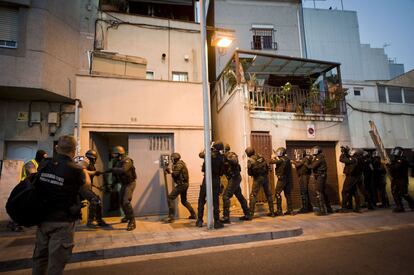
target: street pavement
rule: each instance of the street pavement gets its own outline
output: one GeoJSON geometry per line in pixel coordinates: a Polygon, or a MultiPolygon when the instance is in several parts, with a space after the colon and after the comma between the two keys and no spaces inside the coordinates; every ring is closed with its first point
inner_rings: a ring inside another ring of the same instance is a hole
{"type": "Polygon", "coordinates": [[[69,275],[74,274],[78,275],[95,274],[105,275],[130,274],[195,274],[199,275],[222,274],[235,274],[239,275],[248,274],[281,274],[285,275],[296,274],[345,274],[378,275],[387,274],[410,275],[414,274],[414,267],[412,263],[414,239],[414,227],[394,230],[327,238],[297,242],[277,244],[279,240],[271,241],[273,243],[265,246],[229,249],[224,251],[216,251],[207,253],[143,261],[127,262],[111,265],[84,267],[68,270],[65,274],[69,275]]]}
{"type": "MultiPolygon", "coordinates": [[[[188,252],[226,250],[241,244],[247,246],[270,242],[277,240],[285,242],[308,241],[323,238],[340,237],[394,230],[407,227],[414,227],[414,212],[398,213],[392,213],[390,209],[366,211],[361,214],[355,213],[339,214],[317,217],[311,213],[292,216],[286,216],[274,218],[266,217],[261,214],[251,222],[239,222],[235,216],[231,225],[226,225],[225,229],[208,231],[205,227],[201,228],[194,227],[194,220],[181,219],[172,224],[163,223],[158,217],[137,218],[137,229],[131,232],[125,230],[126,224],[120,224],[117,218],[106,219],[112,224],[110,228],[93,230],[78,224],[75,236],[75,248],[72,263],[67,266],[67,270],[93,265],[110,265],[117,263],[129,262],[138,256],[140,260],[168,257],[172,255],[182,255],[188,252]]],[[[34,245],[34,230],[30,229],[22,233],[0,231],[0,272],[9,272],[18,269],[17,274],[29,274],[28,269],[31,265],[31,257],[34,245]]],[[[231,212],[236,216],[236,211],[231,212]]]]}

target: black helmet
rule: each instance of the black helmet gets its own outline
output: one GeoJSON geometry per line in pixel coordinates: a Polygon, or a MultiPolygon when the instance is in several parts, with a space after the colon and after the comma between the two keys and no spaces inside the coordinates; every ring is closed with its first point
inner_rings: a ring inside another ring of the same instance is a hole
{"type": "Polygon", "coordinates": [[[255,154],[255,152],[254,148],[249,146],[249,148],[248,146],[245,150],[246,155],[249,157],[250,157],[255,154]]]}
{"type": "Polygon", "coordinates": [[[230,150],[231,149],[229,144],[227,142],[224,147],[225,152],[229,152],[230,150]]]}
{"type": "Polygon", "coordinates": [[[211,148],[215,151],[222,151],[224,150],[224,146],[222,142],[220,141],[215,141],[217,142],[213,142],[211,148]]]}
{"type": "Polygon", "coordinates": [[[286,149],[283,147],[279,147],[276,151],[276,155],[279,157],[284,156],[286,153],[286,149]]]}
{"type": "Polygon", "coordinates": [[[174,163],[178,161],[178,159],[179,161],[181,157],[179,153],[175,152],[171,154],[171,158],[174,163]]]}
{"type": "Polygon", "coordinates": [[[125,149],[121,146],[116,146],[112,148],[112,152],[111,152],[114,157],[117,157],[125,155],[125,149]]]}
{"type": "Polygon", "coordinates": [[[391,155],[397,157],[402,157],[404,152],[404,149],[402,147],[398,146],[394,148],[393,148],[391,152],[391,155]]]}
{"type": "Polygon", "coordinates": [[[312,153],[313,155],[317,155],[321,153],[322,153],[322,148],[319,146],[314,146],[312,149],[312,153]]]}
{"type": "Polygon", "coordinates": [[[363,156],[364,152],[362,149],[356,148],[352,148],[350,151],[349,155],[352,156],[363,156]]]}
{"type": "Polygon", "coordinates": [[[88,159],[92,159],[96,160],[97,158],[97,152],[94,150],[91,149],[89,150],[85,153],[85,155],[88,159]]]}
{"type": "Polygon", "coordinates": [[[48,155],[46,151],[42,150],[38,150],[36,153],[35,160],[39,163],[44,159],[48,157],[48,155]]]}

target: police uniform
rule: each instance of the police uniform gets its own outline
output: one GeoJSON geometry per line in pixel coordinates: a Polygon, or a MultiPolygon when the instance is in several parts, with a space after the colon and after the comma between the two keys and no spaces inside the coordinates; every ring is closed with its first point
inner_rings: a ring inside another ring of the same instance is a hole
{"type": "Polygon", "coordinates": [[[228,182],[227,186],[223,194],[223,222],[230,222],[230,200],[233,195],[235,195],[239,202],[243,210],[244,216],[239,219],[246,220],[250,220],[250,215],[248,206],[247,201],[243,195],[240,187],[241,179],[241,168],[238,161],[238,157],[236,153],[232,152],[226,152],[224,159],[224,172],[228,182]]]}
{"type": "Polygon", "coordinates": [[[402,156],[396,156],[392,158],[390,165],[388,165],[391,178],[391,187],[392,193],[396,206],[396,208],[392,211],[397,212],[403,212],[404,208],[402,200],[403,198],[409,203],[409,207],[414,211],[414,201],[408,193],[408,187],[409,183],[408,174],[409,162],[402,156]]]}
{"type": "Polygon", "coordinates": [[[281,193],[283,190],[287,203],[287,210],[285,214],[293,214],[293,209],[291,197],[292,184],[291,177],[291,162],[289,158],[285,155],[276,158],[271,160],[270,163],[276,165],[275,169],[275,173],[278,179],[276,186],[275,193],[277,209],[277,215],[283,215],[282,208],[282,198],[281,193]]]}
{"type": "Polygon", "coordinates": [[[312,176],[315,181],[315,186],[316,200],[319,207],[319,212],[315,213],[318,215],[325,215],[329,212],[330,213],[334,212],[331,207],[329,199],[326,193],[327,166],[327,164],[324,156],[322,153],[318,153],[316,156],[315,154],[310,166],[312,170],[312,176]]]}
{"type": "MultiPolygon", "coordinates": [[[[96,194],[92,191],[93,192],[95,199],[96,203],[89,203],[88,213],[88,217],[87,226],[90,226],[89,227],[93,226],[93,222],[96,220],[98,226],[107,226],[108,224],[103,220],[102,215],[102,210],[103,212],[102,206],[102,202],[98,195],[96,194]]],[[[91,172],[96,172],[96,168],[94,163],[90,160],[89,164],[87,165],[86,169],[91,172]]],[[[92,190],[93,180],[95,176],[95,173],[91,173],[90,177],[91,183],[91,190],[92,190]]]]}
{"type": "MultiPolygon", "coordinates": [[[[211,153],[211,166],[212,180],[213,202],[213,206],[214,226],[216,229],[224,227],[223,226],[219,219],[219,204],[220,182],[220,178],[224,173],[224,168],[223,157],[218,150],[213,149],[211,153]]],[[[201,187],[200,188],[198,202],[198,210],[197,212],[198,216],[196,224],[199,227],[201,227],[203,223],[204,207],[206,200],[206,189],[205,174],[203,180],[201,187]]],[[[205,173],[205,161],[202,167],[202,172],[205,173]]],[[[200,153],[199,157],[204,158],[204,153],[200,153]]]]}
{"type": "Polygon", "coordinates": [[[74,233],[75,221],[80,218],[80,211],[81,207],[79,193],[85,198],[92,200],[93,196],[89,187],[85,185],[85,177],[82,169],[75,164],[69,156],[58,154],[56,158],[45,162],[45,167],[41,170],[37,184],[40,192],[44,197],[50,210],[45,215],[45,221],[39,224],[36,235],[36,244],[33,256],[33,274],[61,274],[65,266],[71,255],[74,244],[74,233]]]}
{"type": "Polygon", "coordinates": [[[375,186],[374,186],[376,190],[376,195],[378,193],[381,205],[379,206],[382,207],[389,207],[389,201],[388,196],[386,190],[386,170],[385,165],[381,163],[381,159],[379,156],[375,156],[374,155],[372,164],[373,166],[373,181],[375,186]]]}
{"type": "Polygon", "coordinates": [[[263,187],[268,203],[269,211],[268,216],[275,216],[271,191],[270,188],[268,178],[269,167],[264,158],[259,154],[255,154],[250,157],[247,164],[248,168],[248,175],[253,177],[253,182],[252,189],[250,195],[250,218],[254,216],[256,200],[260,187],[263,187]]]}
{"type": "Polygon", "coordinates": [[[132,225],[127,227],[131,230],[135,228],[135,221],[134,212],[131,203],[132,198],[134,190],[136,186],[136,178],[137,178],[134,165],[133,160],[128,157],[124,155],[121,155],[119,160],[116,161],[113,168],[110,170],[114,177],[114,183],[121,183],[121,189],[120,193],[121,199],[121,206],[123,211],[125,215],[125,221],[127,221],[132,225]]]}
{"type": "Polygon", "coordinates": [[[309,180],[311,172],[311,168],[310,170],[308,166],[310,162],[310,161],[309,157],[305,156],[298,160],[299,161],[294,161],[295,167],[296,168],[299,179],[300,192],[301,196],[302,204],[302,208],[298,211],[301,213],[306,213],[312,210],[312,206],[309,194],[309,180]]]}
{"type": "Polygon", "coordinates": [[[188,170],[186,166],[185,162],[180,159],[175,163],[173,163],[171,172],[174,183],[173,189],[168,196],[169,217],[171,221],[175,214],[175,200],[179,194],[180,196],[181,202],[183,206],[185,206],[190,213],[190,219],[195,219],[196,215],[194,210],[190,204],[187,199],[187,191],[189,187],[189,177],[188,170]]]}
{"type": "Polygon", "coordinates": [[[345,164],[344,171],[343,169],[343,174],[345,174],[345,178],[341,194],[342,194],[342,207],[338,212],[346,212],[352,208],[352,198],[356,199],[355,200],[355,204],[354,211],[359,213],[360,209],[360,201],[357,189],[358,184],[362,181],[362,165],[360,160],[355,156],[351,157],[348,153],[344,152],[340,155],[339,161],[345,164]]]}

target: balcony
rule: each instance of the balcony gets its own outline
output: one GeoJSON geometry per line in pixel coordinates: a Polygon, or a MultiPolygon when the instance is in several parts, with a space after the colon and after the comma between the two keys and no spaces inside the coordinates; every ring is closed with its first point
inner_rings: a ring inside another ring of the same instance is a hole
{"type": "Polygon", "coordinates": [[[249,87],[248,99],[250,110],[259,111],[282,112],[293,112],[299,114],[315,114],[319,115],[323,114],[338,115],[344,115],[346,112],[345,100],[344,98],[346,93],[344,91],[336,89],[331,89],[327,91],[311,90],[297,88],[293,87],[288,93],[283,87],[261,86],[255,85],[249,87]]]}

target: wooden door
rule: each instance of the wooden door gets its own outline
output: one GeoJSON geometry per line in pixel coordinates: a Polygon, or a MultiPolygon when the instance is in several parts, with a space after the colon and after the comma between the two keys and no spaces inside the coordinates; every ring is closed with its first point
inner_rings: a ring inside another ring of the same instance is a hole
{"type": "MultiPolygon", "coordinates": [[[[267,163],[270,161],[272,153],[272,138],[269,132],[252,132],[251,135],[251,145],[255,150],[255,152],[261,155],[266,159],[267,163]]],[[[269,172],[269,181],[271,189],[273,195],[275,191],[274,172],[270,165],[269,164],[270,169],[269,172]]],[[[257,202],[266,202],[267,200],[263,190],[260,190],[260,191],[257,198],[257,202]]]]}

